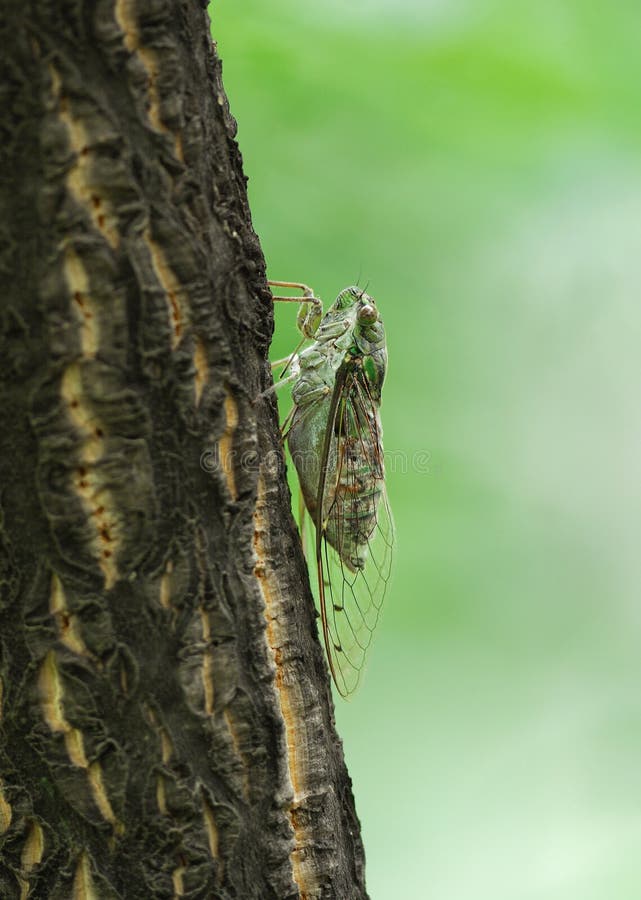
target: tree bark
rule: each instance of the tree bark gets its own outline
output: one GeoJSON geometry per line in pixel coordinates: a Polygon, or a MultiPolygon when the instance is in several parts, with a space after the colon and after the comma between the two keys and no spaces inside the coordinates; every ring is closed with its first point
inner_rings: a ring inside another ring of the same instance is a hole
{"type": "Polygon", "coordinates": [[[242,168],[206,13],[194,0],[70,0],[58,4],[5,0],[0,15],[0,271],[4,279],[0,315],[0,895],[4,898],[365,898],[362,848],[349,780],[335,729],[326,666],[319,645],[306,568],[291,513],[274,401],[260,397],[271,381],[266,356],[272,329],[272,310],[260,244],[252,229],[242,168]]]}

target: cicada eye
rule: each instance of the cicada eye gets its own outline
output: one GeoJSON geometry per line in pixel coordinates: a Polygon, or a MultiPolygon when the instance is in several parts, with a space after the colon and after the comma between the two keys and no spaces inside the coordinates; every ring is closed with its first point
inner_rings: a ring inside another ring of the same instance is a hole
{"type": "Polygon", "coordinates": [[[357,317],[360,324],[374,324],[378,319],[378,311],[372,304],[364,304],[358,309],[357,317]]]}

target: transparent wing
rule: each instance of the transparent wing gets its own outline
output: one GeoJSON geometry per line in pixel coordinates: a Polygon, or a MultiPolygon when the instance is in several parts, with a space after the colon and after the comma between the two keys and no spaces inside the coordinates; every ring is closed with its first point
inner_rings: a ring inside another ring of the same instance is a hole
{"type": "Polygon", "coordinates": [[[369,541],[369,558],[363,569],[351,571],[323,536],[318,574],[318,597],[323,623],[326,648],[331,672],[338,691],[343,696],[348,696],[356,689],[382,608],[391,574],[394,534],[387,496],[382,496],[375,531],[369,541]]]}
{"type": "Polygon", "coordinates": [[[330,418],[323,462],[325,475],[321,482],[322,503],[318,504],[316,531],[317,592],[330,671],[340,695],[347,696],[356,689],[380,614],[390,580],[394,543],[394,525],[385,489],[381,428],[377,405],[370,395],[366,381],[356,373],[341,382],[334,413],[330,418]]]}

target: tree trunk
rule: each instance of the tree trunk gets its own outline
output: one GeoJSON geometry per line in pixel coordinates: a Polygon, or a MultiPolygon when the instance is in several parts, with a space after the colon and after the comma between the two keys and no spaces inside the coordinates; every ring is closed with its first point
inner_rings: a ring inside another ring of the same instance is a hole
{"type": "Polygon", "coordinates": [[[335,734],[331,699],[302,552],[292,519],[274,400],[260,396],[271,380],[266,355],[273,325],[262,252],[252,229],[240,159],[205,11],[193,0],[105,0],[50,3],[4,0],[0,24],[0,264],[4,285],[0,311],[0,690],[0,895],[4,898],[364,898],[363,853],[340,741],[335,734]]]}

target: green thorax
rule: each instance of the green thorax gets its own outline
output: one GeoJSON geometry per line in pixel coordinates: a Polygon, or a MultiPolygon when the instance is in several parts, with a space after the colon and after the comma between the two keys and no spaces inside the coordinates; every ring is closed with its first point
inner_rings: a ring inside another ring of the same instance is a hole
{"type": "Polygon", "coordinates": [[[387,357],[384,327],[377,310],[375,300],[358,287],[352,286],[342,291],[324,316],[314,337],[314,342],[300,354],[300,375],[293,387],[292,396],[295,404],[302,407],[319,399],[321,394],[333,389],[336,374],[341,365],[361,367],[374,403],[379,404],[387,363],[387,357]]]}

